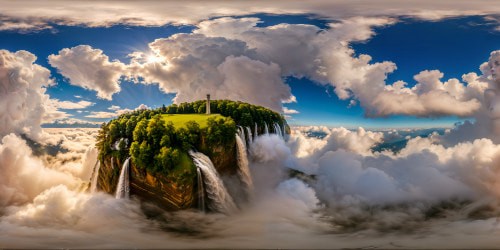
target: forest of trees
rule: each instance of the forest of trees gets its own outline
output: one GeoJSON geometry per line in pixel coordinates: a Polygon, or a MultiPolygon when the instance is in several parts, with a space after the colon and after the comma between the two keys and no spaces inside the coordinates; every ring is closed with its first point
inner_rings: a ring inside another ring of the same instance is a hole
{"type": "MultiPolygon", "coordinates": [[[[213,100],[210,104],[211,113],[217,113],[227,117],[231,117],[235,121],[237,125],[244,126],[249,126],[251,127],[257,124],[259,128],[263,128],[264,123],[271,124],[277,123],[281,126],[286,125],[286,121],[282,115],[264,107],[241,102],[226,100],[213,100]]],[[[189,103],[173,104],[167,107],[162,107],[161,110],[168,114],[184,114],[195,113],[202,114],[206,112],[206,100],[200,100],[189,103]]]]}
{"type": "Polygon", "coordinates": [[[208,118],[208,123],[206,127],[200,128],[199,124],[193,121],[186,122],[185,127],[175,128],[171,122],[166,123],[162,118],[162,114],[205,114],[206,101],[198,101],[190,103],[175,104],[153,110],[141,110],[123,114],[117,118],[103,124],[99,132],[96,145],[99,151],[99,158],[101,162],[107,156],[119,157],[122,161],[129,156],[137,167],[146,169],[153,173],[167,173],[182,162],[190,149],[200,149],[202,143],[216,147],[234,143],[234,136],[238,125],[243,126],[251,126],[258,125],[259,133],[263,133],[263,123],[286,125],[285,119],[279,114],[266,108],[245,103],[226,100],[213,100],[211,104],[211,111],[225,116],[224,118],[208,118]]]}

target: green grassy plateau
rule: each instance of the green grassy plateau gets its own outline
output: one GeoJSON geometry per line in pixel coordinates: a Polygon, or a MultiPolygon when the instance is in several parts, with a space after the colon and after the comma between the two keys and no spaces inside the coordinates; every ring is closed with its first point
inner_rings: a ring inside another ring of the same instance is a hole
{"type": "Polygon", "coordinates": [[[182,127],[183,127],[185,128],[185,124],[189,121],[194,121],[198,123],[201,129],[207,126],[207,120],[210,118],[225,118],[225,117],[219,114],[212,114],[208,115],[204,114],[165,114],[161,116],[165,122],[165,123],[172,122],[175,128],[178,129],[182,127]]]}

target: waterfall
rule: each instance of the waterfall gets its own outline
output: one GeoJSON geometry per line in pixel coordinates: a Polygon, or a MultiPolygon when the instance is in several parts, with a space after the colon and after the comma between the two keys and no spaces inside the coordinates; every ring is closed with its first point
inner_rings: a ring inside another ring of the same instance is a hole
{"type": "Polygon", "coordinates": [[[97,188],[97,184],[100,168],[100,162],[101,161],[97,160],[95,165],[91,180],[90,192],[93,193],[95,193],[97,188]]]}
{"type": "Polygon", "coordinates": [[[278,123],[274,123],[274,129],[276,134],[282,138],[283,138],[283,133],[282,135],[281,129],[278,123]]]}
{"type": "Polygon", "coordinates": [[[255,123],[254,128],[254,136],[253,134],[254,138],[252,139],[256,140],[255,139],[258,135],[258,128],[257,123],[255,123]]]}
{"type": "Polygon", "coordinates": [[[285,124],[284,122],[281,128],[282,130],[281,129],[283,136],[283,137],[285,140],[289,139],[285,137],[288,135],[286,135],[285,128],[285,124]]]}
{"type": "Polygon", "coordinates": [[[198,184],[197,182],[198,188],[198,206],[201,211],[205,212],[205,193],[203,181],[203,176],[199,167],[197,167],[197,176],[198,184]]]}
{"type": "Polygon", "coordinates": [[[247,154],[247,150],[244,143],[243,142],[241,137],[240,137],[236,134],[237,153],[238,167],[238,173],[241,180],[245,186],[245,190],[249,198],[253,193],[253,183],[249,167],[248,159],[247,154]]]}
{"type": "Polygon", "coordinates": [[[243,128],[244,127],[238,126],[238,134],[239,136],[242,140],[245,145],[246,148],[246,143],[245,132],[243,128]]]}
{"type": "Polygon", "coordinates": [[[118,184],[116,190],[115,198],[118,199],[126,198],[127,200],[129,197],[130,188],[129,185],[129,171],[130,166],[129,161],[130,161],[130,157],[125,160],[125,161],[122,167],[119,178],[118,184]]]}
{"type": "Polygon", "coordinates": [[[253,138],[252,133],[250,127],[247,126],[246,128],[248,137],[248,144],[251,144],[253,142],[253,138]]]}
{"type": "Polygon", "coordinates": [[[267,123],[264,122],[265,128],[264,126],[265,130],[264,132],[267,136],[269,133],[269,131],[267,123]]]}
{"type": "Polygon", "coordinates": [[[236,210],[236,206],[232,198],[229,194],[217,172],[210,158],[203,154],[202,153],[190,151],[189,153],[192,158],[194,163],[201,171],[203,175],[203,180],[205,185],[207,196],[209,200],[208,206],[211,211],[216,211],[224,213],[230,213],[236,210]]]}

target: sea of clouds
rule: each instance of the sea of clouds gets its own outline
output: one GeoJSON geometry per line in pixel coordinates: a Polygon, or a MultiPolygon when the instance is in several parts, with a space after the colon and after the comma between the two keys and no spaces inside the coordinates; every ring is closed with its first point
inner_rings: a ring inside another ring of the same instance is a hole
{"type": "Polygon", "coordinates": [[[48,62],[74,85],[94,90],[100,98],[109,99],[120,90],[120,79],[127,78],[146,84],[158,83],[163,92],[176,92],[176,102],[200,99],[210,90],[216,89],[213,96],[235,99],[263,105],[280,111],[284,102],[296,101],[290,89],[283,81],[284,76],[307,77],[322,85],[334,85],[337,96],[359,103],[370,117],[398,114],[428,117],[454,115],[474,118],[475,122],[467,122],[445,132],[413,137],[402,131],[374,131],[319,127],[296,127],[286,141],[274,134],[259,136],[249,147],[250,168],[255,188],[252,200],[239,204],[240,211],[226,215],[194,211],[145,213],[143,204],[134,199],[122,200],[101,192],[91,194],[86,191],[96,162],[95,129],[42,129],[41,124],[69,117],[57,108],[64,104],[47,96],[45,89],[55,84],[49,70],[35,63],[37,57],[28,51],[0,51],[0,247],[74,248],[206,248],[325,248],[360,247],[405,248],[495,247],[499,245],[500,157],[500,109],[498,92],[500,84],[500,52],[494,50],[486,63],[480,65],[481,74],[469,73],[458,79],[441,80],[443,74],[436,70],[425,70],[414,76],[416,86],[408,88],[404,82],[386,83],[386,76],[397,68],[393,62],[371,62],[369,55],[356,55],[349,46],[350,42],[365,41],[373,36],[373,28],[394,23],[392,18],[371,17],[367,18],[348,18],[332,24],[325,31],[311,25],[281,24],[269,27],[259,27],[257,18],[221,18],[200,22],[192,34],[179,34],[149,43],[154,60],[145,52],[132,53],[130,63],[111,61],[101,50],[84,45],[63,49],[48,62]],[[403,137],[407,143],[397,151],[373,150],[378,144],[403,137]],[[303,173],[290,176],[290,168],[303,173]],[[309,136],[320,132],[320,137],[309,136]]]}
{"type": "Polygon", "coordinates": [[[4,135],[0,147],[0,206],[0,241],[3,247],[197,247],[265,247],[304,248],[371,247],[420,247],[424,244],[435,247],[488,247],[497,244],[500,187],[498,182],[500,146],[485,138],[444,147],[440,142],[450,131],[442,135],[432,134],[427,137],[413,137],[398,154],[391,151],[375,152],[371,148],[389,135],[379,132],[320,127],[296,127],[287,141],[275,134],[259,136],[249,147],[250,167],[255,188],[252,200],[239,204],[240,210],[229,215],[205,214],[197,211],[159,212],[153,217],[144,212],[139,201],[115,199],[113,195],[98,192],[93,194],[86,191],[96,160],[96,151],[93,147],[97,129],[46,129],[46,137],[52,139],[45,145],[31,146],[21,137],[15,134],[4,135]],[[321,131],[327,135],[321,139],[305,135],[312,131],[321,131]],[[299,170],[307,175],[290,177],[289,169],[299,170]],[[51,152],[47,145],[60,148],[51,152]]]}

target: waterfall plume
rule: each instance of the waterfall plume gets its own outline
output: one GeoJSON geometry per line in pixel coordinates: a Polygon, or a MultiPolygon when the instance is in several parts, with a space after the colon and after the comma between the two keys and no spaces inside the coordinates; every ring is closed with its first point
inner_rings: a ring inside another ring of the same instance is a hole
{"type": "Polygon", "coordinates": [[[248,144],[251,144],[253,142],[253,138],[252,133],[250,127],[247,126],[246,128],[248,140],[248,144]]]}
{"type": "Polygon", "coordinates": [[[232,198],[228,192],[222,180],[216,170],[210,158],[202,153],[190,151],[189,153],[192,158],[194,163],[201,171],[203,175],[203,180],[205,185],[207,196],[209,200],[208,207],[211,211],[215,211],[223,213],[230,213],[236,210],[237,208],[232,198]]]}
{"type": "Polygon", "coordinates": [[[246,146],[247,141],[246,143],[245,129],[243,127],[239,126],[238,127],[238,132],[237,134],[242,140],[245,145],[245,148],[246,146]]]}
{"type": "Polygon", "coordinates": [[[125,160],[125,161],[122,167],[119,178],[118,184],[116,190],[115,198],[120,199],[126,198],[127,200],[129,197],[130,188],[129,183],[129,177],[130,165],[129,160],[130,162],[130,157],[125,160]]]}
{"type": "Polygon", "coordinates": [[[258,126],[256,122],[254,125],[254,132],[253,136],[254,136],[253,140],[255,140],[258,135],[258,126]]]}
{"type": "Polygon", "coordinates": [[[198,206],[200,210],[200,211],[205,212],[205,193],[203,180],[203,176],[201,171],[199,167],[197,167],[197,176],[198,194],[198,206]]]}
{"type": "Polygon", "coordinates": [[[281,128],[278,123],[274,123],[274,129],[276,134],[282,138],[283,138],[283,134],[281,130],[281,128]]]}
{"type": "Polygon", "coordinates": [[[251,197],[253,193],[253,182],[250,171],[249,166],[248,158],[247,154],[247,150],[242,138],[237,134],[236,135],[237,154],[238,164],[238,174],[241,180],[245,186],[245,190],[247,194],[248,197],[251,197]]]}
{"type": "Polygon", "coordinates": [[[97,160],[95,165],[94,168],[92,175],[91,182],[90,191],[91,193],[95,193],[97,188],[97,184],[100,168],[100,162],[101,161],[97,160]]]}

